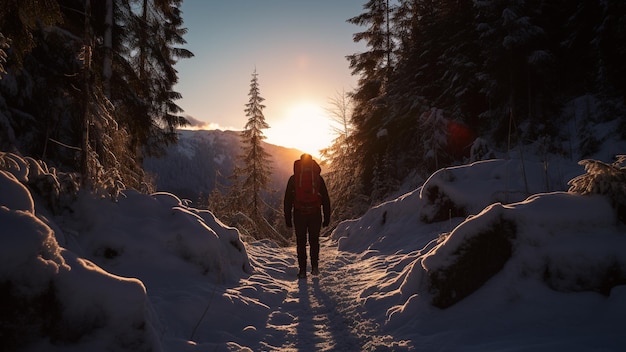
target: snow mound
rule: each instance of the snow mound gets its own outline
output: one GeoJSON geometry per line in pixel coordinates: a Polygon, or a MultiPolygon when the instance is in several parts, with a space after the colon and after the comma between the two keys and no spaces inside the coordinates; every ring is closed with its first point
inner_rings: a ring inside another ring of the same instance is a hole
{"type": "Polygon", "coordinates": [[[606,197],[596,196],[583,196],[565,193],[552,193],[533,196],[523,202],[505,206],[499,203],[490,206],[477,216],[469,218],[455,229],[443,242],[423,257],[421,268],[428,277],[434,305],[445,308],[461,300],[483,286],[485,282],[502,270],[505,266],[509,269],[505,275],[528,278],[532,277],[546,284],[552,289],[565,292],[594,291],[608,295],[614,286],[626,283],[626,259],[620,253],[620,248],[626,248],[626,239],[618,225],[615,213],[606,197]]]}
{"type": "Polygon", "coordinates": [[[176,272],[186,274],[191,270],[208,277],[217,282],[235,281],[251,272],[251,268],[245,248],[237,230],[226,226],[217,221],[211,213],[187,207],[176,195],[165,193],[157,193],[150,196],[133,191],[124,191],[117,202],[85,196],[80,197],[73,208],[74,212],[66,226],[81,234],[76,240],[86,256],[110,271],[122,275],[149,279],[156,267],[161,272],[176,275],[176,272]]]}
{"type": "Polygon", "coordinates": [[[15,154],[0,152],[0,172],[5,172],[11,175],[20,183],[22,187],[27,187],[31,198],[36,197],[42,201],[42,205],[53,212],[58,213],[70,203],[74,201],[79,188],[76,175],[69,173],[59,173],[53,168],[48,168],[45,163],[29,157],[23,158],[15,154]]]}
{"type": "MultiPolygon", "coordinates": [[[[77,345],[89,350],[100,350],[109,349],[123,351],[149,350],[155,347],[156,340],[149,320],[145,317],[146,299],[145,287],[138,280],[121,278],[107,273],[85,259],[77,258],[74,254],[59,247],[51,228],[36,217],[33,211],[13,210],[4,205],[0,208],[0,221],[2,225],[0,253],[0,297],[3,307],[0,311],[0,320],[3,326],[3,349],[16,350],[28,346],[34,350],[47,350],[62,349],[69,345],[77,345]]],[[[7,194],[3,192],[1,197],[3,205],[7,194]]]]}
{"type": "Polygon", "coordinates": [[[406,248],[410,246],[414,248],[421,248],[432,240],[431,233],[427,228],[441,229],[441,224],[429,226],[421,221],[419,209],[423,207],[424,202],[420,195],[420,188],[393,200],[372,208],[361,218],[341,222],[331,234],[331,238],[338,243],[338,249],[357,253],[366,251],[375,252],[381,251],[394,253],[394,249],[406,248]],[[409,238],[410,243],[406,243],[409,238]]]}
{"type": "MultiPolygon", "coordinates": [[[[626,283],[626,258],[618,248],[626,248],[626,236],[608,197],[593,195],[584,196],[565,192],[539,193],[524,200],[506,205],[492,201],[502,195],[503,184],[501,173],[507,168],[520,162],[495,160],[441,170],[432,175],[422,188],[370,209],[363,217],[340,223],[331,236],[341,250],[357,253],[364,259],[377,255],[404,255],[402,270],[395,265],[389,268],[395,278],[386,284],[366,290],[369,302],[383,299],[403,305],[419,296],[430,304],[443,308],[451,306],[485,286],[488,281],[497,275],[513,278],[506,286],[515,286],[517,280],[533,278],[551,289],[564,292],[592,291],[608,295],[614,287],[626,283]],[[431,214],[442,213],[448,206],[477,214],[466,218],[446,216],[444,221],[431,214]],[[434,202],[428,195],[434,193],[440,194],[434,202]]],[[[523,185],[520,179],[518,183],[509,183],[511,191],[523,185]]],[[[513,199],[527,192],[510,192],[513,199]]],[[[568,174],[575,174],[576,168],[572,167],[568,174]]],[[[538,179],[534,178],[532,184],[536,186],[538,179]]]]}
{"type": "Polygon", "coordinates": [[[574,175],[582,173],[582,168],[569,168],[565,170],[557,163],[552,163],[548,166],[542,162],[522,161],[518,159],[503,160],[497,159],[477,162],[472,164],[441,169],[432,174],[421,189],[420,197],[426,202],[420,211],[421,220],[425,222],[434,222],[445,221],[452,217],[462,217],[472,214],[476,214],[487,206],[496,202],[509,203],[521,201],[533,194],[542,192],[567,190],[567,181],[574,175]]]}
{"type": "MultiPolygon", "coordinates": [[[[524,190],[509,193],[511,203],[499,202],[506,185],[502,180],[503,172],[522,162],[495,160],[441,170],[432,175],[423,187],[371,209],[360,218],[340,223],[331,236],[342,252],[352,252],[364,277],[355,298],[374,316],[382,316],[383,329],[398,338],[412,339],[418,351],[437,349],[472,351],[534,350],[611,351],[623,350],[626,343],[621,330],[626,299],[626,242],[625,229],[610,194],[581,194],[561,191],[535,194],[520,200],[526,193],[523,179],[508,183],[509,190],[524,190]],[[439,196],[429,200],[427,188],[436,189],[439,196]],[[464,209],[451,215],[449,209],[464,209]]],[[[581,172],[580,165],[563,163],[559,185],[567,185],[567,175],[576,176],[581,172]]],[[[545,178],[531,178],[527,162],[526,169],[530,190],[543,190],[545,178]]]]}
{"type": "Polygon", "coordinates": [[[60,250],[50,228],[39,220],[30,212],[19,210],[12,210],[3,205],[0,209],[0,221],[3,225],[0,239],[3,244],[0,248],[0,282],[9,283],[17,291],[29,295],[37,294],[44,290],[54,275],[58,274],[60,267],[64,266],[64,262],[59,253],[60,250]]]}
{"type": "Polygon", "coordinates": [[[2,189],[2,193],[0,195],[0,206],[4,206],[9,209],[27,211],[25,212],[34,213],[34,202],[27,188],[18,182],[17,178],[13,174],[0,170],[0,189],[2,189]]]}
{"type": "MultiPolygon", "coordinates": [[[[3,348],[10,350],[26,350],[157,351],[162,349],[162,336],[167,328],[163,324],[163,316],[180,309],[186,302],[166,302],[165,308],[158,293],[163,287],[179,287],[199,282],[218,284],[232,283],[252,272],[246,249],[237,230],[224,225],[209,212],[191,208],[173,194],[161,193],[146,195],[133,191],[124,191],[116,201],[83,192],[74,192],[75,177],[48,169],[42,162],[3,152],[0,156],[0,291],[3,348]],[[147,288],[158,292],[155,296],[147,296],[147,288]]],[[[182,317],[187,326],[193,323],[187,317],[182,317]]]]}

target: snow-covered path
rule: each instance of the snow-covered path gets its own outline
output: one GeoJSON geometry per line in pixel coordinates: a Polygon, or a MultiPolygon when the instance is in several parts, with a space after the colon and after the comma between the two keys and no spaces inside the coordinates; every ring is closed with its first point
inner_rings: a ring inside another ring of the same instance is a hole
{"type": "Polygon", "coordinates": [[[299,280],[289,285],[286,299],[271,312],[266,327],[267,333],[262,344],[264,348],[275,350],[320,351],[343,350],[359,350],[360,340],[350,332],[351,319],[343,316],[338,310],[337,303],[331,298],[323,287],[324,283],[320,278],[311,278],[307,280],[299,280]]]}
{"type": "Polygon", "coordinates": [[[514,204],[491,203],[491,196],[499,193],[503,166],[509,162],[484,162],[435,173],[425,185],[455,196],[455,203],[470,207],[475,215],[428,223],[422,218],[440,213],[418,189],[369,210],[360,218],[342,222],[321,244],[321,276],[297,280],[295,247],[280,248],[271,241],[242,242],[239,231],[225,226],[209,212],[191,208],[173,194],[157,193],[149,196],[128,190],[115,202],[85,193],[73,201],[72,211],[54,218],[20,181],[34,184],[48,178],[34,161],[31,165],[18,156],[8,156],[11,173],[0,170],[0,212],[3,283],[21,288],[16,295],[4,293],[4,326],[12,327],[13,351],[157,351],[161,352],[272,351],[499,351],[626,351],[626,298],[625,260],[626,230],[605,197],[558,192],[539,194],[514,204]],[[476,258],[492,258],[494,251],[484,238],[510,241],[510,256],[497,273],[476,258]],[[457,294],[459,285],[485,277],[489,278],[461,300],[443,309],[433,303],[438,293],[457,294]],[[437,273],[461,274],[443,285],[437,273]]]}
{"type": "MultiPolygon", "coordinates": [[[[308,275],[307,279],[296,279],[296,260],[295,247],[283,248],[260,245],[250,246],[249,250],[257,271],[243,282],[241,287],[255,287],[255,291],[266,290],[269,282],[275,282],[274,287],[281,287],[283,299],[265,303],[269,312],[266,325],[248,328],[255,330],[260,338],[259,346],[245,346],[253,349],[291,351],[351,351],[362,350],[367,351],[406,350],[409,344],[405,342],[394,342],[394,338],[381,333],[378,323],[366,315],[362,300],[358,297],[365,283],[363,279],[369,277],[377,267],[361,265],[356,262],[356,256],[348,253],[338,252],[336,247],[322,240],[320,258],[321,276],[308,275]]],[[[259,299],[263,300],[267,295],[260,294],[259,299]]]]}
{"type": "MultiPolygon", "coordinates": [[[[0,223],[3,294],[3,326],[13,329],[2,342],[3,349],[29,351],[156,351],[160,352],[273,351],[501,351],[626,351],[626,297],[626,229],[606,197],[562,192],[540,193],[513,204],[493,203],[493,196],[501,194],[503,177],[511,162],[494,160],[438,171],[424,184],[426,194],[439,194],[433,202],[420,188],[368,210],[361,218],[344,221],[321,243],[321,276],[297,280],[295,247],[281,248],[271,241],[243,242],[237,229],[224,226],[211,212],[191,208],[173,194],[163,193],[148,195],[128,190],[115,202],[82,192],[63,215],[54,216],[42,204],[41,194],[33,196],[25,184],[35,187],[45,180],[58,186],[58,179],[42,170],[40,163],[13,155],[3,156],[10,173],[0,169],[0,223]],[[447,204],[452,196],[455,206],[467,207],[475,215],[434,221],[423,221],[442,215],[438,203],[447,204]],[[509,254],[501,269],[494,271],[493,258],[496,251],[509,254]],[[446,298],[451,305],[440,308],[435,299],[446,298]],[[459,293],[467,294],[461,300],[449,301],[459,293]],[[465,289],[468,283],[481,285],[465,289]]],[[[543,167],[537,166],[533,184],[540,184],[543,167]]]]}

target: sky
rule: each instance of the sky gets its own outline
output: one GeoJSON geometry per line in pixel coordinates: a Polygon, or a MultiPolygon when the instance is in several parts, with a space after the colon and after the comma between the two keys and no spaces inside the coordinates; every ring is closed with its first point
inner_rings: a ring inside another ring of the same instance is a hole
{"type": "Polygon", "coordinates": [[[334,137],[329,125],[327,110],[331,107],[329,101],[345,91],[352,91],[356,86],[357,77],[352,76],[346,56],[365,51],[363,43],[354,43],[352,36],[363,29],[345,21],[363,12],[363,1],[345,0],[296,1],[292,0],[242,0],[220,1],[186,0],[182,6],[184,25],[188,30],[185,47],[194,53],[194,58],[179,61],[176,66],[179,73],[179,82],[175,88],[184,97],[177,102],[197,128],[242,130],[248,119],[245,113],[245,104],[249,102],[250,83],[255,69],[258,74],[260,94],[265,100],[263,114],[270,128],[264,131],[268,143],[297,148],[315,155],[317,150],[329,144],[334,137]]]}

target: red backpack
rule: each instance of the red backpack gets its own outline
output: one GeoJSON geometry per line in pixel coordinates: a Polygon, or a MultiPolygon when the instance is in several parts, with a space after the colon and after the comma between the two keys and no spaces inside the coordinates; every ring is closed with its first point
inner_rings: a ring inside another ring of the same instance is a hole
{"type": "Polygon", "coordinates": [[[312,214],[320,211],[320,207],[322,202],[320,193],[321,181],[320,175],[321,169],[319,165],[313,160],[311,156],[307,154],[303,154],[300,160],[296,160],[294,163],[294,172],[295,194],[294,208],[302,214],[312,214]]]}

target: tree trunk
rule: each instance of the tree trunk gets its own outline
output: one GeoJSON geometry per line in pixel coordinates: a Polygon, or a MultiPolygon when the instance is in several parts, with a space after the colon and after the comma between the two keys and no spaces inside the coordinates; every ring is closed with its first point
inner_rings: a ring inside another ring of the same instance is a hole
{"type": "Polygon", "coordinates": [[[82,184],[86,189],[91,183],[91,179],[89,163],[89,137],[90,115],[89,109],[90,105],[90,81],[91,45],[91,30],[90,26],[91,6],[90,0],[85,0],[84,40],[83,47],[83,95],[82,99],[83,109],[83,116],[81,129],[82,133],[81,150],[82,148],[81,161],[81,166],[82,184]]]}
{"type": "Polygon", "coordinates": [[[104,42],[104,51],[103,74],[103,89],[105,97],[110,100],[111,98],[111,87],[112,65],[112,39],[113,17],[113,0],[106,0],[106,15],[105,19],[104,42]]]}

